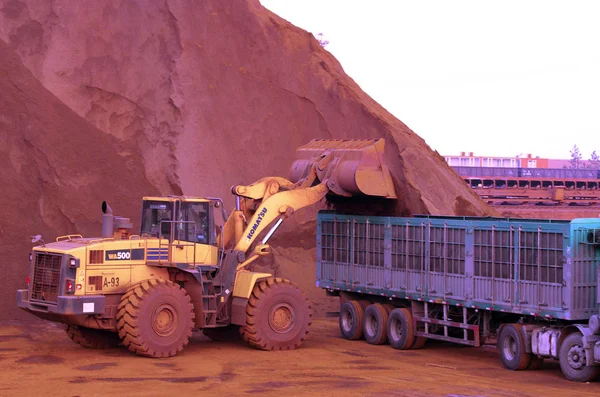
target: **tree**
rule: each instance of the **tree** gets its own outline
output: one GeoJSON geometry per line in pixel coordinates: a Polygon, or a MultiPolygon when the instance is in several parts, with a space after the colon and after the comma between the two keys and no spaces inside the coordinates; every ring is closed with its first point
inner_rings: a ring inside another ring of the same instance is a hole
{"type": "Polygon", "coordinates": [[[596,169],[600,169],[600,158],[596,152],[595,150],[591,153],[588,165],[589,168],[596,169]]]}
{"type": "Polygon", "coordinates": [[[577,145],[574,145],[573,149],[571,149],[570,154],[571,154],[570,167],[568,168],[580,168],[581,166],[581,162],[582,156],[579,149],[577,145]]]}
{"type": "Polygon", "coordinates": [[[322,33],[318,33],[317,35],[317,39],[320,45],[324,48],[325,48],[328,43],[329,45],[329,41],[323,39],[323,35],[322,33]]]}

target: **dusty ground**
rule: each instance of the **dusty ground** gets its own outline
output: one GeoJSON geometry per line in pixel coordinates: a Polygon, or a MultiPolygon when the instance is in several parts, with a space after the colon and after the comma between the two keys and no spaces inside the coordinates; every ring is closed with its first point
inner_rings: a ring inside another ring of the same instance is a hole
{"type": "Polygon", "coordinates": [[[246,396],[250,395],[279,396],[285,394],[297,396],[465,396],[591,396],[600,393],[600,383],[577,384],[564,380],[556,363],[546,363],[540,371],[511,372],[503,369],[494,350],[486,348],[477,349],[433,342],[420,351],[397,351],[387,346],[372,346],[362,341],[353,342],[340,339],[337,320],[318,320],[313,325],[311,337],[301,349],[289,352],[265,352],[254,350],[241,343],[212,342],[199,334],[194,336],[187,349],[178,357],[157,360],[133,356],[123,348],[101,351],[84,349],[72,343],[57,324],[43,323],[26,326],[15,323],[3,323],[0,327],[0,361],[2,368],[0,379],[0,396],[101,396],[105,395],[140,396],[184,395],[246,396]]]}

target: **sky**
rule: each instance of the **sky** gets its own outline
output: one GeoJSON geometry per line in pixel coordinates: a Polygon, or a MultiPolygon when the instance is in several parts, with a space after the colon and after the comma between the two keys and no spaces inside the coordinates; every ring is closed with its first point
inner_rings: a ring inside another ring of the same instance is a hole
{"type": "Polygon", "coordinates": [[[329,41],[325,48],[339,60],[347,74],[357,82],[363,90],[420,136],[442,155],[457,155],[461,152],[474,152],[474,155],[511,157],[530,154],[543,158],[568,159],[572,148],[577,144],[584,159],[588,159],[592,151],[600,151],[600,1],[507,0],[503,1],[331,0],[261,0],[262,5],[297,26],[329,41]]]}

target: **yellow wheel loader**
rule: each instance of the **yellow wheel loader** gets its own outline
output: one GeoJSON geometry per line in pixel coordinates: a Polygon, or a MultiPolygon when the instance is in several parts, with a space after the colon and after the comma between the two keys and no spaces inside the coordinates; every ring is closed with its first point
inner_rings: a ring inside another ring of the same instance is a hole
{"type": "Polygon", "coordinates": [[[109,204],[103,203],[102,237],[90,238],[74,235],[58,237],[54,243],[44,243],[39,236],[33,240],[39,243],[30,254],[30,272],[28,289],[17,290],[17,305],[38,317],[66,324],[67,335],[75,342],[87,348],[104,348],[122,344],[136,354],[152,357],[176,356],[187,344],[193,330],[201,330],[213,340],[238,335],[250,345],[263,350],[283,350],[298,348],[306,336],[311,322],[311,304],[301,290],[289,281],[271,275],[247,270],[247,266],[271,250],[266,243],[282,222],[296,210],[320,201],[327,195],[396,197],[390,173],[382,158],[385,141],[381,140],[314,140],[297,150],[297,157],[292,166],[290,180],[278,177],[264,178],[251,185],[232,187],[237,206],[227,217],[221,199],[188,197],[143,197],[140,234],[131,234],[130,219],[114,216],[109,204]]]}

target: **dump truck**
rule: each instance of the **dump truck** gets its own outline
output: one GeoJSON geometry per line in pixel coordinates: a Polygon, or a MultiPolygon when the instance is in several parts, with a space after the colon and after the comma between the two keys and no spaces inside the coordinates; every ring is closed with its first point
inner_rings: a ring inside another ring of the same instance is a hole
{"type": "Polygon", "coordinates": [[[428,339],[432,339],[477,347],[487,345],[496,346],[503,366],[511,370],[538,369],[545,359],[558,360],[564,376],[573,381],[589,382],[600,375],[600,219],[576,219],[569,221],[438,216],[386,217],[346,215],[333,212],[319,212],[317,219],[317,285],[340,299],[339,325],[342,337],[349,340],[365,339],[370,344],[389,344],[392,348],[404,350],[422,348],[428,339]]]}
{"type": "Polygon", "coordinates": [[[48,244],[37,235],[32,242],[37,243],[30,254],[28,288],[17,290],[17,306],[40,318],[66,324],[66,332],[73,341],[87,348],[103,348],[122,344],[136,354],[152,357],[168,357],[176,355],[187,345],[193,330],[201,330],[214,340],[237,333],[252,347],[265,350],[297,349],[307,335],[311,321],[311,303],[295,284],[267,273],[249,271],[248,266],[271,251],[267,242],[283,221],[297,210],[318,202],[328,195],[396,198],[390,172],[383,160],[384,140],[368,140],[314,140],[298,149],[291,170],[291,178],[267,177],[249,185],[231,187],[237,205],[227,216],[222,199],[177,196],[143,197],[140,233],[132,234],[130,218],[115,216],[110,205],[104,201],[101,237],[63,236],[48,244]]]}

